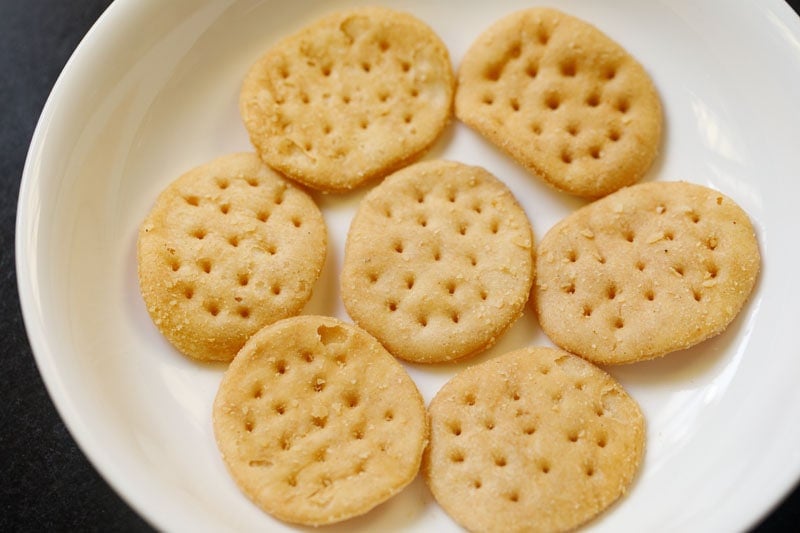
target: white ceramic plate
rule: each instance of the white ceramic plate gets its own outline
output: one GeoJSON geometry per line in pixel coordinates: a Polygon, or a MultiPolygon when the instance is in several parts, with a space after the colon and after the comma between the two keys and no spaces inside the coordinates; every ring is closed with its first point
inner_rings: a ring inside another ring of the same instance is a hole
{"type": "MultiPolygon", "coordinates": [[[[198,365],[175,353],[151,324],[137,289],[135,251],[137,227],[161,189],[185,170],[225,153],[250,149],[236,106],[240,81],[250,64],[278,38],[326,13],[352,2],[119,0],[106,12],[78,48],[52,92],[33,139],[20,193],[17,244],[20,295],[30,339],[47,387],[76,440],[104,476],[143,515],[160,529],[194,531],[289,529],[249,504],[227,475],[212,438],[210,408],[223,367],[198,365]]],[[[800,129],[800,19],[780,1],[563,1],[558,7],[595,24],[633,53],[648,68],[663,98],[667,131],[658,161],[646,180],[689,180],[719,189],[739,202],[755,221],[764,259],[761,279],[744,311],[724,334],[695,348],[656,361],[609,369],[643,406],[649,429],[645,463],[629,494],[589,527],[599,531],[708,531],[746,528],[768,511],[800,476],[800,340],[797,329],[800,286],[796,272],[799,211],[800,129]]],[[[548,189],[461,124],[453,123],[428,155],[484,166],[507,183],[521,199],[538,237],[582,202],[548,189]]],[[[503,14],[531,4],[525,1],[434,2],[413,0],[386,3],[415,13],[442,35],[456,64],[478,33],[503,14]]],[[[434,502],[419,478],[401,494],[367,515],[331,529],[444,531],[457,528],[434,502]]],[[[306,312],[346,317],[336,288],[345,234],[362,191],[340,196],[316,196],[329,224],[331,249],[327,265],[306,312]]],[[[549,344],[529,311],[486,357],[529,344],[549,344]]],[[[427,401],[458,367],[411,370],[427,401]]]]}

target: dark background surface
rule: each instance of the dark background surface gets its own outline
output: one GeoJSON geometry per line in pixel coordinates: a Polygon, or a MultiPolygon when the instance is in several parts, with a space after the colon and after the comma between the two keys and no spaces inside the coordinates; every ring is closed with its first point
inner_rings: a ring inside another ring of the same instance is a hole
{"type": "MultiPolygon", "coordinates": [[[[147,531],[151,528],[108,486],[77,447],[54,408],[35,365],[20,313],[14,262],[14,236],[16,205],[26,152],[42,107],[58,75],[77,44],[109,3],[105,0],[0,0],[0,74],[0,98],[3,103],[2,152],[0,179],[0,323],[3,350],[0,361],[0,531],[147,531]]],[[[800,487],[796,490],[756,528],[756,532],[800,531],[800,487]]],[[[791,0],[790,5],[800,12],[800,0],[791,0]]]]}

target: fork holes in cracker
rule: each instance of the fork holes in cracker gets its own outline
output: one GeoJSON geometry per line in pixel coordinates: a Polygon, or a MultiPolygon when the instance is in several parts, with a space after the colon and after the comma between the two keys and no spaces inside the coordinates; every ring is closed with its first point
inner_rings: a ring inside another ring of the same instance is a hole
{"type": "Polygon", "coordinates": [[[357,391],[348,391],[343,395],[343,399],[345,404],[348,408],[354,408],[358,406],[360,401],[360,397],[357,391]]]}
{"type": "Polygon", "coordinates": [[[590,306],[586,305],[584,305],[582,311],[583,316],[589,318],[592,314],[593,310],[590,306]]]}
{"type": "Polygon", "coordinates": [[[211,315],[216,317],[219,314],[220,310],[219,305],[215,302],[208,302],[205,306],[206,309],[211,315]]]}
{"type": "Polygon", "coordinates": [[[553,93],[546,96],[545,100],[545,104],[547,108],[554,111],[558,109],[561,103],[561,99],[559,95],[555,93],[553,93]]]}
{"type": "Polygon", "coordinates": [[[212,266],[212,264],[210,260],[206,259],[201,259],[198,263],[199,266],[203,272],[207,274],[211,272],[212,266]]]}
{"type": "Polygon", "coordinates": [[[199,206],[199,198],[196,196],[191,195],[193,196],[190,196],[184,197],[185,202],[189,205],[195,207],[199,206]]]}
{"type": "Polygon", "coordinates": [[[280,295],[281,291],[281,289],[280,285],[274,284],[273,284],[270,289],[271,293],[276,296],[280,295]]]}
{"type": "Polygon", "coordinates": [[[526,75],[531,78],[534,79],[538,74],[538,65],[535,63],[531,62],[526,66],[525,71],[526,75]]]}
{"type": "Polygon", "coordinates": [[[201,228],[199,228],[194,230],[191,234],[193,237],[199,240],[203,240],[207,234],[206,230],[201,228]]]}
{"type": "Polygon", "coordinates": [[[538,40],[541,45],[546,45],[548,42],[550,38],[549,32],[544,28],[539,28],[537,35],[538,40]]]}
{"type": "Polygon", "coordinates": [[[628,99],[624,98],[623,98],[618,101],[616,105],[616,109],[622,113],[627,113],[630,108],[630,103],[628,99]]]}
{"type": "Polygon", "coordinates": [[[250,317],[250,309],[246,307],[240,307],[237,311],[239,316],[244,319],[246,319],[250,317]]]}
{"type": "Polygon", "coordinates": [[[494,458],[494,464],[498,467],[502,467],[500,468],[507,466],[507,460],[505,456],[499,455],[494,458]]]}
{"type": "Polygon", "coordinates": [[[452,450],[449,454],[449,459],[454,463],[463,463],[465,459],[464,452],[460,450],[452,450]]]}
{"type": "Polygon", "coordinates": [[[548,474],[550,472],[551,468],[550,464],[547,460],[544,460],[540,461],[539,466],[540,471],[544,474],[548,474]]]}
{"type": "Polygon", "coordinates": [[[265,211],[261,211],[257,213],[256,218],[261,222],[265,222],[267,221],[269,217],[269,213],[265,211]]]}
{"type": "Polygon", "coordinates": [[[577,72],[577,67],[575,61],[571,59],[561,62],[560,69],[561,75],[567,77],[575,77],[577,72]]]}
{"type": "Polygon", "coordinates": [[[512,110],[516,112],[520,110],[520,104],[518,100],[519,99],[514,98],[510,99],[509,104],[512,110]]]}
{"type": "Polygon", "coordinates": [[[612,284],[607,287],[606,291],[606,295],[609,300],[613,300],[616,298],[617,294],[617,287],[613,284],[612,284]]]}

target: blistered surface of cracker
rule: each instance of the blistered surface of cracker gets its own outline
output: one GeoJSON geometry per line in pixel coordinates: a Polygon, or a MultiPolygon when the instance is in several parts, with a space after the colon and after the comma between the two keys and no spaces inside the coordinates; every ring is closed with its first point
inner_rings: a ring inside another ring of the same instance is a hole
{"type": "Polygon", "coordinates": [[[437,501],[453,519],[471,532],[550,532],[570,530],[592,519],[625,493],[639,468],[644,446],[644,419],[637,404],[612,377],[585,360],[557,349],[532,347],[508,353],[460,372],[439,391],[429,406],[431,421],[431,441],[423,462],[424,475],[437,501]]]}
{"type": "Polygon", "coordinates": [[[647,359],[692,346],[724,330],[740,311],[753,290],[759,270],[760,255],[755,233],[746,213],[727,196],[706,187],[682,182],[652,182],[629,187],[584,207],[555,225],[541,241],[538,252],[535,303],[543,330],[559,346],[599,363],[624,363],[647,359]]]}
{"type": "Polygon", "coordinates": [[[300,312],[310,296],[326,257],[327,233],[322,214],[310,196],[271,170],[254,153],[241,153],[221,157],[188,172],[169,185],[160,195],[140,228],[138,240],[138,271],[141,293],[153,322],[169,341],[184,354],[200,360],[231,360],[249,336],[265,325],[300,312]]]}
{"type": "Polygon", "coordinates": [[[300,316],[276,323],[253,336],[231,364],[222,381],[214,403],[213,420],[216,439],[226,465],[241,490],[260,507],[283,521],[309,525],[329,524],[362,514],[399,492],[416,476],[428,438],[427,417],[422,397],[403,367],[376,340],[359,328],[328,317],[300,316]]]}
{"type": "Polygon", "coordinates": [[[528,170],[556,188],[585,197],[600,197],[639,180],[651,166],[657,154],[661,137],[662,117],[660,100],[652,82],[642,66],[619,45],[593,26],[579,19],[549,8],[535,8],[515,13],[495,23],[478,38],[466,54],[459,70],[455,106],[456,116],[506,152],[528,170]]]}
{"type": "Polygon", "coordinates": [[[355,322],[375,336],[396,356],[415,362],[438,362],[468,356],[488,347],[520,316],[530,293],[533,276],[533,234],[526,214],[506,186],[484,169],[447,161],[428,161],[408,167],[390,176],[364,198],[351,225],[346,243],[341,282],[342,297],[348,312],[355,322]]]}
{"type": "Polygon", "coordinates": [[[369,179],[385,175],[416,158],[433,143],[450,118],[455,81],[447,48],[429,26],[411,15],[379,7],[367,7],[330,15],[276,44],[248,72],[241,91],[240,110],[252,142],[266,163],[292,178],[317,189],[335,191],[350,189],[369,179]]]}

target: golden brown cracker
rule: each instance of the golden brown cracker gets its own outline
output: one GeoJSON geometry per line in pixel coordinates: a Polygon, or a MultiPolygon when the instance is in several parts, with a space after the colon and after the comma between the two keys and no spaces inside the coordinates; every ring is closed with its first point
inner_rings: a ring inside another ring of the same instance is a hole
{"type": "Polygon", "coordinates": [[[311,197],[271,170],[252,152],[224,156],[190,170],[168,186],[159,196],[140,228],[138,240],[138,270],[141,293],[153,322],[169,341],[182,353],[201,360],[231,360],[250,335],[265,325],[298,313],[310,297],[326,256],[327,237],[325,222],[311,197]]]}
{"type": "Polygon", "coordinates": [[[534,299],[543,331],[560,347],[598,363],[613,364],[648,359],[691,346],[723,331],[739,312],[752,291],[759,271],[760,255],[754,230],[745,212],[726,195],[703,186],[682,182],[651,182],[626,188],[582,208],[561,221],[548,232],[539,245],[534,299]]]}
{"type": "Polygon", "coordinates": [[[329,191],[340,191],[352,188],[367,180],[384,175],[414,159],[430,146],[450,119],[454,86],[454,78],[447,48],[429,26],[411,15],[381,7],[364,7],[329,15],[276,44],[251,68],[241,89],[240,110],[252,142],[265,161],[288,176],[311,187],[329,191]]]}
{"type": "Polygon", "coordinates": [[[529,296],[533,275],[533,234],[525,213],[506,186],[484,169],[448,161],[427,161],[408,167],[388,177],[362,200],[348,233],[341,282],[342,297],[347,310],[355,322],[375,336],[397,357],[416,362],[440,362],[470,355],[488,347],[519,317],[529,296]]]}
{"type": "Polygon", "coordinates": [[[638,470],[644,446],[644,421],[638,405],[613,378],[587,361],[557,349],[530,347],[505,354],[460,372],[439,391],[429,406],[431,421],[431,441],[423,462],[423,473],[437,501],[452,518],[468,530],[479,532],[549,532],[570,530],[590,520],[624,494],[638,470]]]}
{"type": "Polygon", "coordinates": [[[653,83],[641,65],[619,45],[593,26],[579,19],[550,8],[532,8],[509,15],[495,23],[478,38],[467,52],[459,69],[455,108],[456,116],[507,153],[528,170],[556,188],[584,197],[599,197],[639,180],[650,167],[657,154],[662,130],[661,104],[653,83]]]}
{"type": "Polygon", "coordinates": [[[416,476],[428,437],[427,417],[422,397],[403,367],[376,340],[359,328],[328,317],[302,316],[283,320],[255,334],[236,357],[225,374],[214,403],[213,420],[216,439],[226,465],[241,490],[260,507],[283,521],[309,525],[329,524],[362,514],[399,492],[416,476]]]}

